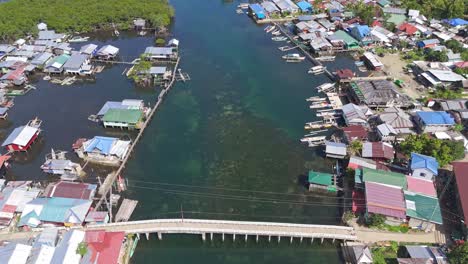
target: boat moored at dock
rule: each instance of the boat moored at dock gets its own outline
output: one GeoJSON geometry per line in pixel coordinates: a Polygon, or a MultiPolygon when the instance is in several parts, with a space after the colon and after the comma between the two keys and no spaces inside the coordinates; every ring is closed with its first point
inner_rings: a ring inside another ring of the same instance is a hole
{"type": "Polygon", "coordinates": [[[300,56],[300,54],[296,53],[291,53],[293,54],[288,54],[281,57],[285,60],[287,61],[285,62],[301,62],[305,60],[305,56],[300,56]]]}
{"type": "Polygon", "coordinates": [[[325,83],[317,87],[317,90],[320,92],[327,92],[333,89],[334,89],[335,83],[325,83]]]}
{"type": "Polygon", "coordinates": [[[313,74],[319,74],[324,73],[326,68],[325,67],[321,65],[316,65],[318,66],[314,66],[309,69],[308,73],[313,74]]]}

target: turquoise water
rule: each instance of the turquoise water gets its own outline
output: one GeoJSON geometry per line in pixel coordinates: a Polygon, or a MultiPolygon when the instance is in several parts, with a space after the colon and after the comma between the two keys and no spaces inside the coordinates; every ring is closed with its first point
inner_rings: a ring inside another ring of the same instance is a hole
{"type": "MultiPolygon", "coordinates": [[[[276,48],[284,44],[275,43],[263,31],[263,26],[256,26],[247,16],[235,14],[236,3],[195,0],[190,1],[172,0],[177,15],[171,32],[181,41],[182,69],[191,75],[191,82],[177,84],[150,125],[129,164],[126,175],[129,181],[127,196],[140,201],[132,219],[189,217],[201,218],[332,224],[340,223],[337,197],[309,193],[302,184],[309,168],[331,171],[332,164],[321,157],[322,149],[312,150],[300,144],[299,140],[304,133],[303,124],[314,119],[314,114],[308,107],[305,98],[315,95],[314,87],[329,80],[324,76],[313,76],[306,73],[310,63],[287,64],[280,57],[282,53],[276,48]]],[[[200,236],[180,235],[166,235],[161,242],[154,235],[149,242],[142,238],[133,259],[134,263],[160,262],[167,263],[230,263],[340,263],[336,246],[328,244],[323,245],[285,241],[270,243],[263,239],[257,244],[252,237],[246,244],[243,240],[222,242],[219,236],[212,242],[202,242],[200,236]]],[[[349,58],[340,58],[337,68],[352,64],[349,58]]]]}

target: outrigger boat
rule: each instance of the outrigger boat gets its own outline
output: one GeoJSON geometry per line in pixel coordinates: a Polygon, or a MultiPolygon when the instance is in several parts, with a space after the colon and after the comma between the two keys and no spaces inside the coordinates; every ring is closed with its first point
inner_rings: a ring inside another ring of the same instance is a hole
{"type": "Polygon", "coordinates": [[[300,54],[296,53],[291,53],[293,54],[288,54],[281,57],[287,61],[285,62],[300,62],[304,60],[305,60],[305,56],[300,56],[300,54]]]}
{"type": "Polygon", "coordinates": [[[330,123],[325,123],[322,121],[317,121],[315,122],[310,122],[305,124],[304,129],[309,130],[318,129],[322,129],[329,128],[333,127],[334,124],[330,123]]]}
{"type": "Polygon", "coordinates": [[[301,142],[305,142],[308,143],[309,147],[313,147],[321,145],[325,143],[326,136],[313,136],[311,137],[305,137],[300,140],[301,142]]]}
{"type": "Polygon", "coordinates": [[[318,96],[312,96],[314,97],[310,97],[306,99],[306,101],[311,102],[322,102],[327,100],[326,98],[322,98],[318,96]]]}
{"type": "Polygon", "coordinates": [[[317,57],[316,60],[321,61],[331,61],[335,60],[335,57],[337,56],[320,56],[322,57],[317,57]]]}
{"type": "Polygon", "coordinates": [[[286,41],[287,39],[287,37],[282,36],[278,36],[276,37],[272,37],[272,40],[275,41],[286,41]]]}
{"type": "Polygon", "coordinates": [[[313,109],[326,108],[332,107],[333,105],[329,103],[325,102],[316,102],[309,106],[309,108],[313,109]]]}
{"type": "Polygon", "coordinates": [[[273,30],[272,35],[277,36],[281,35],[281,32],[278,30],[275,31],[274,32],[273,30]]]}
{"type": "Polygon", "coordinates": [[[41,121],[38,117],[35,117],[35,118],[29,121],[27,125],[31,127],[37,128],[41,128],[40,127],[42,123],[42,119],[41,121]]]}
{"type": "Polygon", "coordinates": [[[335,85],[335,83],[325,83],[317,87],[317,90],[320,92],[326,92],[333,89],[335,85]]]}
{"type": "Polygon", "coordinates": [[[324,117],[326,118],[340,116],[341,114],[342,113],[333,109],[328,109],[326,110],[321,110],[317,111],[316,116],[319,117],[324,117]]]}
{"type": "Polygon", "coordinates": [[[320,74],[324,72],[325,71],[325,67],[320,65],[312,67],[311,67],[308,72],[308,73],[313,74],[320,74]]]}
{"type": "Polygon", "coordinates": [[[275,25],[269,25],[271,26],[267,26],[264,30],[268,33],[269,33],[275,29],[276,28],[275,25]]]}
{"type": "Polygon", "coordinates": [[[78,36],[74,37],[68,40],[70,42],[85,42],[89,40],[89,37],[83,37],[78,36]]]}

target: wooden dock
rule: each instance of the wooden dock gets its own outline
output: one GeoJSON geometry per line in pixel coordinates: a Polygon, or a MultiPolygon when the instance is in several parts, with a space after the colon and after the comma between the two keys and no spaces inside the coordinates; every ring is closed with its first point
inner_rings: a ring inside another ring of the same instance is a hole
{"type": "Polygon", "coordinates": [[[114,222],[124,222],[128,221],[132,214],[138,203],[138,201],[136,200],[124,199],[121,205],[120,206],[118,211],[115,217],[114,222]]]}
{"type": "MultiPolygon", "coordinates": [[[[176,72],[180,61],[180,57],[179,57],[174,67],[172,77],[170,82],[166,88],[161,91],[157,98],[156,104],[155,104],[150,113],[145,121],[142,125],[140,130],[137,136],[131,145],[127,153],[118,169],[107,177],[104,182],[101,186],[99,190],[101,197],[95,207],[97,210],[106,199],[106,197],[109,193],[113,183],[115,182],[117,178],[123,171],[129,159],[137,144],[141,138],[146,128],[158,109],[162,102],[165,96],[170,90],[172,88],[175,81],[176,72]]],[[[113,209],[109,206],[109,211],[113,209]]]]}

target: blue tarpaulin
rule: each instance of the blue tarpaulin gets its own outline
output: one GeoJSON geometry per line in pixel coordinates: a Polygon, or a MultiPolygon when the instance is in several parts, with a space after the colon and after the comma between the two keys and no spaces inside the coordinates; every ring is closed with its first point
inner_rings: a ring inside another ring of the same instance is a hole
{"type": "Polygon", "coordinates": [[[313,9],[311,4],[305,1],[301,1],[295,4],[300,8],[302,12],[309,12],[313,10],[311,9],[313,9]]]}
{"type": "Polygon", "coordinates": [[[368,26],[366,25],[358,25],[353,28],[352,28],[351,32],[350,32],[352,36],[359,40],[363,40],[362,39],[370,34],[370,30],[368,26]]]}
{"type": "Polygon", "coordinates": [[[460,18],[453,18],[448,20],[448,24],[455,27],[455,26],[464,25],[468,25],[468,21],[465,20],[460,18]]]}
{"type": "Polygon", "coordinates": [[[259,19],[264,19],[266,17],[264,11],[263,7],[261,5],[257,4],[252,4],[248,6],[250,7],[249,8],[254,15],[259,19]]]}

